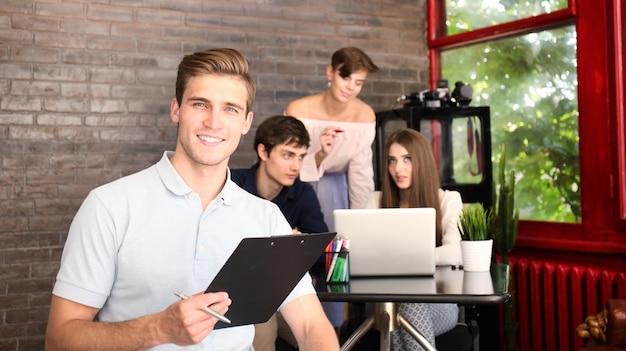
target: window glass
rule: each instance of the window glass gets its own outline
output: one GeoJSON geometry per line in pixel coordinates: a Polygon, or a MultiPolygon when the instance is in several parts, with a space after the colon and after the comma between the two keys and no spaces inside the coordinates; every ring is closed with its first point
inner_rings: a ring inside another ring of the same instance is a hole
{"type": "Polygon", "coordinates": [[[517,179],[516,202],[522,219],[579,223],[581,219],[579,154],[576,44],[577,40],[574,25],[448,50],[441,52],[441,78],[454,82],[459,81],[470,84],[474,90],[470,106],[489,106],[491,111],[492,156],[494,161],[494,180],[498,174],[497,163],[502,152],[501,145],[507,145],[507,170],[515,170],[517,179]]]}
{"type": "Polygon", "coordinates": [[[519,1],[511,0],[446,0],[446,8],[447,16],[446,20],[447,34],[451,35],[491,26],[548,13],[567,8],[568,6],[568,0],[523,0],[519,1]]]}
{"type": "Polygon", "coordinates": [[[481,119],[474,116],[475,117],[458,118],[452,120],[451,136],[453,153],[453,167],[454,179],[457,183],[466,184],[477,184],[484,180],[482,172],[481,150],[483,143],[483,136],[481,133],[481,119]]]}

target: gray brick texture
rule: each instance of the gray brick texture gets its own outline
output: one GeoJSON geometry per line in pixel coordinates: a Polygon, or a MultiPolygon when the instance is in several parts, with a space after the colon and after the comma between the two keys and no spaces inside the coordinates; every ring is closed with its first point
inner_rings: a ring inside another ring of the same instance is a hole
{"type": "MultiPolygon", "coordinates": [[[[326,89],[325,68],[333,51],[344,46],[358,46],[368,53],[381,70],[369,77],[360,97],[378,111],[393,108],[397,96],[428,87],[428,52],[426,42],[426,0],[268,0],[261,2],[245,0],[110,0],[106,1],[24,0],[2,0],[0,10],[0,350],[12,351],[43,350],[45,330],[51,292],[67,232],[73,216],[91,188],[147,167],[159,159],[164,150],[174,148],[177,128],[169,119],[169,106],[174,93],[176,67],[184,54],[212,47],[233,47],[245,53],[249,59],[259,90],[254,107],[255,126],[267,116],[282,113],[287,103],[294,98],[326,89]]],[[[231,167],[248,166],[257,159],[251,148],[254,127],[231,159],[231,167]]]]}

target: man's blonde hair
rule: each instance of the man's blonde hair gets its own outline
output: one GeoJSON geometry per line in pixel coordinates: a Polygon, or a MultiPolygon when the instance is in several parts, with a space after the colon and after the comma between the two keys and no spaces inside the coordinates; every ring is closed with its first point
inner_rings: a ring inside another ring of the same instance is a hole
{"type": "Polygon", "coordinates": [[[176,98],[179,106],[180,106],[188,81],[193,77],[209,74],[219,74],[237,76],[243,79],[247,87],[246,113],[251,111],[256,92],[256,86],[254,81],[249,74],[249,63],[242,53],[234,49],[228,48],[217,48],[198,52],[184,56],[183,60],[179,63],[176,85],[176,98]]]}

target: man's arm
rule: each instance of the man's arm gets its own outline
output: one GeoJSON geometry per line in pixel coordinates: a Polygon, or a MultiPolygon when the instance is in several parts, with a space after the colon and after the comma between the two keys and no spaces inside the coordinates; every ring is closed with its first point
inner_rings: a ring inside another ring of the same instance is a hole
{"type": "Polygon", "coordinates": [[[50,312],[46,334],[45,346],[47,351],[62,350],[116,350],[120,351],[129,350],[145,350],[164,343],[174,343],[180,345],[189,345],[196,344],[203,340],[213,329],[217,319],[200,310],[203,306],[209,306],[216,311],[225,314],[231,302],[226,293],[197,294],[189,299],[176,302],[163,311],[128,321],[112,323],[93,321],[99,309],[84,305],[53,295],[51,303],[50,312]]]}
{"type": "Polygon", "coordinates": [[[299,350],[306,351],[315,351],[319,350],[328,351],[339,350],[339,343],[335,332],[331,324],[326,316],[318,299],[314,293],[308,295],[304,295],[288,303],[281,308],[281,312],[286,321],[289,325],[298,342],[299,350]]]}
{"type": "Polygon", "coordinates": [[[299,182],[298,186],[301,190],[296,201],[299,203],[300,209],[298,216],[295,220],[295,226],[303,233],[319,233],[328,232],[328,227],[325,222],[317,196],[312,186],[307,183],[299,182]]]}

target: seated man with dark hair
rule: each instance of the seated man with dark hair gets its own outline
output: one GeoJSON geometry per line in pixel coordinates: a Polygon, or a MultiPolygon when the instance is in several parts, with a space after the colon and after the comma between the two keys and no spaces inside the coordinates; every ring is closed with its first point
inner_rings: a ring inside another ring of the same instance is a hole
{"type": "MultiPolygon", "coordinates": [[[[280,209],[293,229],[294,233],[316,233],[327,232],[328,228],[324,221],[317,197],[311,185],[300,181],[298,176],[310,143],[309,135],[301,120],[288,116],[277,115],[269,117],[258,126],[255,136],[254,145],[259,161],[250,168],[231,170],[231,177],[233,181],[250,193],[275,203],[280,209]]],[[[283,323],[278,324],[275,315],[268,322],[256,325],[255,330],[254,346],[256,351],[274,350],[279,325],[282,330],[283,323]]],[[[323,258],[321,257],[317,264],[323,264],[323,258]]]]}
{"type": "Polygon", "coordinates": [[[302,122],[290,116],[277,115],[268,118],[259,125],[255,134],[254,147],[258,157],[258,162],[248,169],[231,169],[231,177],[234,182],[249,192],[274,203],[278,206],[292,227],[295,233],[316,233],[327,232],[328,228],[324,221],[317,197],[311,185],[300,181],[299,174],[303,160],[310,143],[308,132],[302,122]]]}

